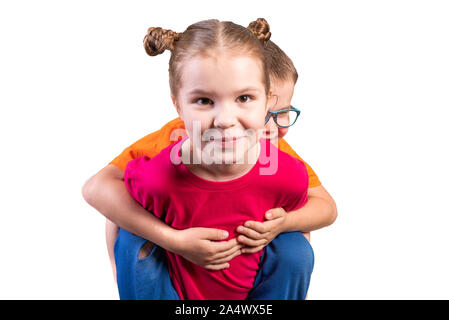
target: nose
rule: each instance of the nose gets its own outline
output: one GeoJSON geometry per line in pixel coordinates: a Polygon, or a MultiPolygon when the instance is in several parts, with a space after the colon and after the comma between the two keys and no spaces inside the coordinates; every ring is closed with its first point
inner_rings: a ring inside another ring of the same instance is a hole
{"type": "Polygon", "coordinates": [[[237,121],[237,111],[232,104],[222,104],[224,105],[217,106],[216,109],[216,113],[214,119],[214,126],[218,128],[222,128],[224,129],[232,127],[236,125],[237,121]]]}

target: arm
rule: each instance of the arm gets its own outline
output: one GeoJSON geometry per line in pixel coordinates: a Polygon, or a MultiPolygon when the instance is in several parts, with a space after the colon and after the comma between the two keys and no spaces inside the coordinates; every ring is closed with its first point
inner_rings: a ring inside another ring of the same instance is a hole
{"type": "MultiPolygon", "coordinates": [[[[227,262],[240,253],[240,246],[235,238],[227,241],[217,241],[225,239],[229,236],[223,234],[223,230],[208,228],[191,228],[183,230],[177,230],[167,225],[154,215],[150,214],[131,197],[123,181],[124,172],[116,166],[110,164],[101,170],[87,181],[82,190],[84,199],[114,224],[152,242],[169,251],[179,254],[190,261],[209,269],[218,270],[228,266],[227,262]]],[[[110,238],[108,246],[113,246],[110,238]]]]}
{"type": "Polygon", "coordinates": [[[113,223],[150,241],[157,244],[167,250],[174,251],[178,244],[172,240],[176,239],[176,230],[167,225],[156,217],[150,214],[131,197],[123,182],[123,171],[113,165],[108,165],[87,181],[83,188],[83,195],[85,200],[113,223]]]}
{"type": "Polygon", "coordinates": [[[114,279],[116,282],[116,269],[114,251],[114,246],[116,239],[118,235],[119,229],[114,223],[107,219],[106,220],[106,225],[105,229],[106,233],[106,241],[108,253],[113,273],[114,279]]]}
{"type": "Polygon", "coordinates": [[[331,225],[336,219],[338,214],[335,201],[333,199],[323,186],[313,187],[308,189],[308,202],[301,208],[297,210],[289,212],[286,216],[281,232],[299,231],[304,232],[308,232],[322,228],[331,225]]]}
{"type": "Polygon", "coordinates": [[[243,252],[253,252],[261,249],[276,237],[279,233],[293,231],[299,231],[303,232],[305,237],[310,241],[310,231],[320,229],[333,223],[337,217],[337,208],[334,200],[321,184],[320,180],[314,171],[291,147],[284,139],[280,139],[278,148],[289,155],[302,161],[306,167],[309,179],[308,197],[308,201],[304,206],[297,210],[292,211],[287,214],[283,208],[274,208],[266,212],[265,217],[267,221],[262,222],[252,221],[248,221],[236,230],[243,234],[238,237],[239,242],[243,243],[249,247],[244,249],[243,252]]]}
{"type": "MultiPolygon", "coordinates": [[[[260,250],[275,238],[279,233],[295,231],[308,232],[322,228],[332,224],[336,220],[337,214],[337,210],[335,202],[328,192],[321,186],[308,189],[308,201],[304,206],[297,210],[291,211],[287,214],[284,209],[280,208],[271,209],[265,214],[267,221],[262,222],[254,221],[249,221],[245,222],[244,226],[241,226],[236,230],[243,235],[238,236],[238,241],[248,247],[242,250],[242,252],[255,252],[260,250]]],[[[310,241],[310,234],[305,234],[306,238],[310,241]]]]}

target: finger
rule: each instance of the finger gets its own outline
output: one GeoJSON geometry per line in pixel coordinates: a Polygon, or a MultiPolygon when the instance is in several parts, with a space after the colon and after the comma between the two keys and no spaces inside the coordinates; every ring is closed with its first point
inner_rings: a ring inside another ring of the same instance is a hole
{"type": "Polygon", "coordinates": [[[219,270],[227,268],[229,268],[229,263],[223,263],[221,264],[209,264],[204,266],[204,268],[211,270],[219,270]]]}
{"type": "Polygon", "coordinates": [[[202,239],[213,240],[223,240],[229,237],[229,233],[225,230],[210,228],[198,228],[200,232],[200,236],[202,239]]]}
{"type": "Polygon", "coordinates": [[[210,247],[212,255],[213,254],[215,254],[227,251],[238,245],[238,242],[236,238],[234,238],[232,239],[227,241],[223,241],[219,242],[211,241],[208,243],[209,248],[210,247]]]}
{"type": "Polygon", "coordinates": [[[229,250],[218,253],[213,256],[212,255],[211,261],[215,261],[213,260],[224,258],[228,256],[233,254],[235,252],[241,249],[244,245],[237,242],[237,244],[229,250]]]}
{"type": "Polygon", "coordinates": [[[272,221],[266,222],[250,221],[246,221],[244,225],[245,227],[250,228],[262,234],[268,232],[269,230],[270,222],[272,221]]]}
{"type": "Polygon", "coordinates": [[[268,243],[268,240],[264,238],[259,240],[254,240],[246,237],[242,235],[241,235],[239,236],[238,237],[238,241],[243,244],[247,246],[255,247],[257,246],[264,245],[268,243]]]}
{"type": "Polygon", "coordinates": [[[242,249],[239,249],[232,254],[228,256],[217,260],[212,262],[212,264],[221,264],[229,261],[235,257],[236,256],[240,255],[242,253],[241,250],[242,249]]]}
{"type": "Polygon", "coordinates": [[[285,210],[281,208],[275,208],[267,211],[265,215],[266,219],[269,220],[275,219],[281,217],[285,214],[285,210]]]}
{"type": "Polygon", "coordinates": [[[253,247],[247,247],[242,249],[242,253],[254,253],[259,251],[265,247],[265,245],[259,245],[261,246],[253,247]]]}
{"type": "Polygon", "coordinates": [[[256,240],[258,240],[264,237],[264,234],[262,234],[250,228],[247,228],[243,226],[239,226],[237,229],[237,233],[238,232],[243,235],[244,235],[249,238],[256,240]]]}

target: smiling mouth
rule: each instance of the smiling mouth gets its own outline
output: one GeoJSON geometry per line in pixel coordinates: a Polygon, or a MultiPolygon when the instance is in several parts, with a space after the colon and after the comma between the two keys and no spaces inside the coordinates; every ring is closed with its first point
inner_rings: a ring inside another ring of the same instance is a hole
{"type": "Polygon", "coordinates": [[[213,141],[225,143],[234,142],[243,137],[240,136],[238,137],[228,137],[220,139],[214,139],[216,138],[212,136],[211,138],[210,136],[210,141],[213,141]]]}

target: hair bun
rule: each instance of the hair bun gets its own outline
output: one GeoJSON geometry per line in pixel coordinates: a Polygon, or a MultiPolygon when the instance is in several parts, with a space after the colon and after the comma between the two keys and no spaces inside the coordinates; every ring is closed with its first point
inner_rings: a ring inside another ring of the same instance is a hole
{"type": "Polygon", "coordinates": [[[258,18],[257,20],[250,23],[247,28],[249,30],[261,41],[262,41],[264,45],[267,43],[271,36],[270,27],[267,21],[263,18],[258,18]]]}
{"type": "Polygon", "coordinates": [[[180,34],[168,29],[163,29],[159,27],[150,27],[147,32],[146,36],[145,36],[143,41],[145,50],[146,50],[147,54],[151,56],[155,56],[161,54],[166,50],[170,50],[170,51],[174,50],[175,46],[175,42],[180,38],[180,34]]]}

